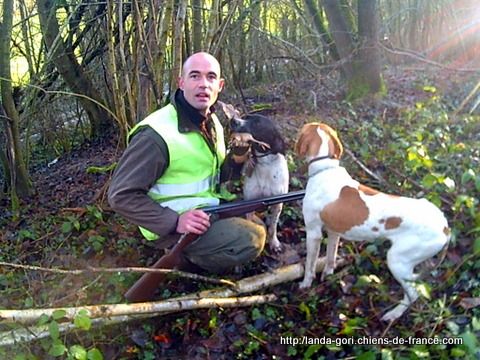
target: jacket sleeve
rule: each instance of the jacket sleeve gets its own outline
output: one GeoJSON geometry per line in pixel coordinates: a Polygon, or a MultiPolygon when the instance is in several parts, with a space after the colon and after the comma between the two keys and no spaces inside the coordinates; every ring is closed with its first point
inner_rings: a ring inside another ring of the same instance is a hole
{"type": "Polygon", "coordinates": [[[141,226],[157,234],[161,237],[175,232],[179,214],[168,208],[161,206],[146,195],[155,182],[164,172],[168,165],[168,149],[164,141],[153,129],[146,127],[135,134],[119,161],[112,178],[108,193],[108,201],[113,210],[134,224],[141,226]]]}

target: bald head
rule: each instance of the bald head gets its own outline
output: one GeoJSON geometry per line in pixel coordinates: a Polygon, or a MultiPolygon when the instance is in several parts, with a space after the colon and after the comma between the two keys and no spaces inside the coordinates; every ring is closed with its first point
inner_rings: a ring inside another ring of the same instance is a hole
{"type": "Polygon", "coordinates": [[[196,66],[203,63],[208,64],[214,69],[216,69],[218,77],[220,78],[221,72],[220,65],[218,61],[215,57],[210,54],[206,52],[199,52],[194,54],[193,54],[184,61],[182,68],[182,77],[184,77],[189,71],[192,66],[196,66]]]}
{"type": "Polygon", "coordinates": [[[211,55],[205,52],[200,52],[192,55],[184,62],[181,76],[179,79],[179,88],[184,91],[184,96],[188,103],[205,115],[209,113],[211,107],[217,100],[219,92],[223,89],[224,81],[221,77],[220,65],[217,59],[211,55]]]}

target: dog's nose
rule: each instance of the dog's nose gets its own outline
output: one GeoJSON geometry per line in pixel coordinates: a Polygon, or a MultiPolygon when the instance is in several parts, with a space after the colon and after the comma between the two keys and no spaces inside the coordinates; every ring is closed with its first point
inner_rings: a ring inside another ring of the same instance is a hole
{"type": "Polygon", "coordinates": [[[241,130],[242,126],[242,120],[240,119],[233,118],[230,122],[230,127],[233,132],[239,132],[241,130]]]}

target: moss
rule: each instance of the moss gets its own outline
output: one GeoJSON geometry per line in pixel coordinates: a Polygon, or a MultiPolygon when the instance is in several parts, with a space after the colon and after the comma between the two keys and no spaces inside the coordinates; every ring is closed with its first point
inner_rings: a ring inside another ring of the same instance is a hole
{"type": "Polygon", "coordinates": [[[347,101],[352,101],[363,98],[368,95],[374,95],[377,97],[384,97],[387,93],[387,87],[382,75],[380,75],[380,88],[377,92],[372,90],[368,79],[363,75],[356,76],[349,82],[348,86],[348,90],[346,98],[347,101]]]}

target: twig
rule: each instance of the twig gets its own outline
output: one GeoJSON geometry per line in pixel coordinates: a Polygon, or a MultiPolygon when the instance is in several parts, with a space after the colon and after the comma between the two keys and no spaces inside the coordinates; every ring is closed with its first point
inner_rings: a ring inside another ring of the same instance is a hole
{"type": "Polygon", "coordinates": [[[356,164],[370,176],[376,180],[380,183],[388,187],[389,188],[391,188],[391,185],[381,176],[377,174],[372,171],[364,164],[359,160],[349,148],[344,145],[344,150],[352,159],[356,164]]]}
{"type": "MultiPolygon", "coordinates": [[[[426,188],[416,181],[403,174],[396,169],[394,168],[389,169],[395,174],[400,177],[401,177],[405,180],[416,186],[416,187],[424,192],[428,192],[428,190],[426,188]]],[[[439,197],[442,201],[450,206],[453,206],[453,202],[443,196],[439,196],[439,197]]]]}
{"type": "Polygon", "coordinates": [[[60,274],[82,275],[88,273],[109,273],[130,272],[153,273],[168,273],[177,276],[199,281],[207,282],[219,285],[235,286],[235,282],[225,279],[218,279],[205,276],[172,269],[156,269],[144,267],[131,267],[109,268],[101,268],[88,266],[86,269],[75,269],[71,270],[56,268],[47,268],[36,266],[20,264],[16,264],[4,262],[0,262],[0,266],[5,266],[27,270],[48,272],[60,274]]]}
{"type": "Polygon", "coordinates": [[[381,42],[377,42],[378,45],[386,51],[393,54],[400,55],[412,58],[421,62],[436,66],[445,69],[456,72],[479,72],[480,70],[479,68],[463,68],[453,67],[446,65],[440,63],[426,58],[420,54],[409,50],[404,50],[391,48],[385,45],[381,42]]]}

